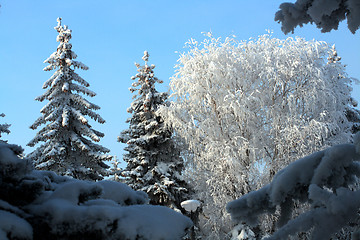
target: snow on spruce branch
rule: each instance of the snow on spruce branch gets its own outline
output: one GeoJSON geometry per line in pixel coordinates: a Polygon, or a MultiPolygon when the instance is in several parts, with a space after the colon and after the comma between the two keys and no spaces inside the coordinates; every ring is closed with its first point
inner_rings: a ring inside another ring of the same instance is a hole
{"type": "Polygon", "coordinates": [[[288,239],[289,235],[294,235],[299,232],[312,231],[311,239],[329,239],[335,233],[345,227],[351,222],[355,222],[358,217],[358,210],[360,207],[360,189],[354,188],[360,176],[360,132],[355,136],[353,144],[348,144],[336,145],[325,150],[311,154],[290,164],[275,175],[271,183],[256,191],[249,193],[234,201],[230,202],[227,206],[227,211],[231,213],[233,220],[255,226],[258,222],[259,217],[263,214],[273,214],[276,208],[280,208],[280,216],[277,224],[278,228],[276,232],[270,237],[266,238],[275,240],[288,239]],[[292,219],[293,207],[296,201],[310,203],[310,209],[292,219]]]}
{"type": "MultiPolygon", "coordinates": [[[[2,133],[6,133],[9,134],[10,132],[9,127],[12,125],[8,124],[4,123],[5,124],[0,124],[0,138],[2,133]]],[[[5,117],[5,115],[6,114],[2,113],[1,112],[0,117],[5,117]]],[[[0,142],[2,141],[1,139],[0,142]]]]}
{"type": "Polygon", "coordinates": [[[282,3],[279,8],[281,9],[275,14],[275,21],[281,22],[282,26],[281,28],[284,33],[294,32],[294,29],[298,26],[302,27],[304,24],[315,23],[317,27],[321,29],[322,32],[328,32],[332,30],[337,30],[340,22],[347,19],[348,28],[354,35],[360,26],[360,4],[358,0],[345,0],[341,1],[337,0],[309,0],[305,1],[299,0],[294,3],[282,3]]]}

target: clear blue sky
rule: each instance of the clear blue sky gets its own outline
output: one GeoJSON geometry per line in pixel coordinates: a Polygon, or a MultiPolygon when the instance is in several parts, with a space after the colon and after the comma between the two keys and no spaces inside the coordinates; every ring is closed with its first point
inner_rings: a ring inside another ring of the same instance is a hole
{"type": "MultiPolygon", "coordinates": [[[[57,48],[55,25],[57,17],[62,17],[64,24],[69,26],[73,33],[72,43],[74,52],[78,55],[78,60],[90,67],[88,71],[80,70],[76,72],[90,83],[90,89],[98,94],[94,98],[86,98],[102,108],[97,112],[107,121],[103,125],[92,122],[94,129],[104,132],[105,136],[100,143],[111,150],[111,154],[122,158],[124,145],[116,141],[117,135],[129,126],[124,122],[129,116],[126,111],[130,104],[132,95],[128,90],[131,84],[130,77],[136,74],[135,62],[142,62],[143,51],[148,50],[150,54],[149,62],[156,65],[155,74],[165,82],[157,87],[158,91],[167,91],[169,79],[174,73],[174,68],[180,52],[185,51],[184,44],[190,37],[200,41],[204,38],[201,33],[211,31],[214,36],[223,38],[235,34],[238,40],[245,40],[266,33],[266,29],[273,30],[273,37],[282,38],[299,36],[309,40],[314,39],[336,44],[343,63],[347,64],[347,71],[350,76],[360,79],[360,30],[354,35],[347,29],[345,21],[340,25],[339,30],[324,34],[312,24],[296,29],[295,34],[284,35],[280,29],[281,25],[273,21],[274,15],[283,0],[184,0],[180,1],[164,0],[105,0],[101,1],[85,0],[64,0],[60,1],[38,0],[0,0],[1,7],[0,14],[0,111],[6,114],[6,118],[0,118],[0,123],[10,123],[11,134],[3,136],[10,142],[23,145],[26,154],[33,150],[25,145],[35,136],[37,131],[28,128],[40,115],[40,109],[46,104],[33,100],[44,92],[41,85],[54,73],[41,70],[47,65],[42,62],[57,48]]],[[[355,85],[353,96],[360,102],[360,87],[355,85]]]]}

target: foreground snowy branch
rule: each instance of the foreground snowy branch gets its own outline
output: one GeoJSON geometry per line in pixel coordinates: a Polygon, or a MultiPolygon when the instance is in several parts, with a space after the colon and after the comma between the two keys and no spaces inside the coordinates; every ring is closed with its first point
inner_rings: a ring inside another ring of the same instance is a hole
{"type": "Polygon", "coordinates": [[[275,16],[275,21],[282,22],[282,31],[285,33],[293,32],[295,27],[300,26],[301,28],[304,24],[311,23],[315,23],[318,28],[320,28],[322,32],[328,32],[334,29],[337,29],[340,21],[347,19],[348,27],[353,34],[359,29],[360,23],[360,3],[356,0],[341,0],[343,1],[335,0],[297,0],[294,4],[286,2],[280,5],[280,9],[275,16]]]}
{"type": "Polygon", "coordinates": [[[228,203],[227,210],[231,215],[234,220],[247,223],[253,226],[257,224],[257,221],[260,215],[266,213],[274,213],[276,208],[280,208],[281,213],[278,222],[278,229],[269,239],[288,239],[288,235],[293,235],[299,232],[306,232],[313,228],[311,239],[330,239],[331,235],[335,233],[352,221],[356,220],[360,206],[360,190],[351,190],[360,175],[360,132],[354,137],[354,144],[349,144],[337,145],[298,160],[292,163],[276,174],[272,182],[259,190],[250,193],[234,201],[228,203]],[[293,205],[295,200],[302,202],[308,202],[311,206],[309,210],[291,220],[292,215],[293,205]]]}
{"type": "Polygon", "coordinates": [[[23,151],[19,146],[0,143],[0,239],[4,240],[13,239],[20,239],[24,240],[39,239],[120,239],[180,239],[185,235],[185,231],[192,226],[190,219],[166,207],[146,205],[148,199],[146,193],[134,191],[126,185],[118,182],[102,181],[96,183],[77,180],[55,174],[49,171],[35,171],[28,159],[19,159],[16,155],[23,151]]]}

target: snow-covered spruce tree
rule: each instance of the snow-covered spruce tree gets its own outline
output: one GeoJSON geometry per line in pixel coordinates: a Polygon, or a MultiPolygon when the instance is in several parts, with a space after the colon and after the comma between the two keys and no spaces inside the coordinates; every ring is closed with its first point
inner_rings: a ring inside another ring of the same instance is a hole
{"type": "MultiPolygon", "coordinates": [[[[348,120],[346,112],[356,103],[350,98],[351,80],[345,72],[344,66],[338,61],[327,63],[327,57],[332,53],[330,47],[325,42],[307,41],[301,38],[281,40],[266,34],[256,39],[240,42],[228,37],[225,41],[211,36],[200,43],[192,39],[188,44],[190,51],[181,55],[177,71],[170,83],[174,100],[169,107],[160,109],[161,115],[176,131],[177,135],[185,140],[190,150],[184,150],[189,162],[192,166],[186,175],[193,182],[197,196],[192,198],[204,200],[203,210],[205,217],[199,224],[209,239],[225,239],[232,227],[229,215],[224,211],[226,203],[268,182],[278,170],[295,160],[325,147],[351,140],[353,124],[348,120]]],[[[269,221],[261,227],[263,233],[273,230],[273,224],[269,221]]]]}
{"type": "Polygon", "coordinates": [[[120,182],[121,182],[125,179],[123,178],[122,177],[122,173],[123,169],[120,166],[120,162],[117,158],[116,155],[111,162],[112,166],[109,170],[110,171],[109,180],[120,182]]]}
{"type": "Polygon", "coordinates": [[[179,150],[175,146],[172,137],[172,131],[163,122],[162,118],[155,113],[160,105],[165,105],[168,95],[167,93],[160,93],[155,90],[155,82],[162,83],[162,81],[155,77],[153,70],[155,65],[148,65],[148,59],[149,55],[146,50],[142,59],[145,61],[145,65],[135,64],[138,69],[138,73],[131,79],[135,81],[129,91],[138,93],[134,95],[134,99],[127,111],[133,115],[127,121],[129,124],[129,128],[121,132],[117,140],[128,145],[124,148],[127,152],[124,156],[127,166],[123,174],[126,178],[125,182],[134,189],[145,191],[149,196],[151,204],[168,206],[174,208],[180,209],[180,203],[186,199],[187,190],[186,185],[181,175],[183,168],[183,161],[179,154],[179,150]]]}
{"type": "Polygon", "coordinates": [[[44,68],[45,71],[56,70],[49,80],[44,83],[43,88],[49,90],[35,99],[41,102],[45,100],[49,101],[41,110],[42,116],[37,119],[34,124],[29,127],[36,130],[41,124],[46,124],[27,145],[32,146],[40,142],[45,142],[40,146],[27,156],[33,160],[36,168],[42,170],[50,170],[62,175],[67,175],[78,179],[99,180],[106,176],[108,166],[103,162],[106,160],[111,160],[112,156],[105,154],[110,151],[101,145],[94,143],[99,141],[104,134],[98,131],[94,130],[85,117],[88,116],[92,119],[100,123],[105,123],[104,119],[98,114],[93,111],[99,109],[100,107],[84,99],[79,93],[92,97],[96,94],[88,89],[89,83],[80,77],[75,71],[76,67],[85,70],[89,69],[83,63],[73,60],[78,56],[71,50],[72,46],[69,42],[71,38],[71,30],[65,25],[61,25],[61,18],[58,18],[58,24],[55,28],[59,34],[56,40],[60,43],[56,51],[47,59],[43,62],[50,64],[44,68]]]}
{"type": "MultiPolygon", "coordinates": [[[[10,124],[9,124],[3,123],[5,124],[0,124],[0,138],[1,138],[2,133],[10,134],[8,133],[10,133],[9,126],[10,128],[10,124]]],[[[2,113],[1,112],[0,117],[5,117],[5,115],[6,114],[2,113]]],[[[0,142],[4,142],[4,141],[0,139],[0,140],[0,142]]]]}

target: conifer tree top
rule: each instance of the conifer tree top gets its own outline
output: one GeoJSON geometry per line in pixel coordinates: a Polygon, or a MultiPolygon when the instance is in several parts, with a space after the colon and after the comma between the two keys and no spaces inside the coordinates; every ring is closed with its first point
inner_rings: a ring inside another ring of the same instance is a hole
{"type": "Polygon", "coordinates": [[[150,89],[155,91],[155,87],[154,86],[155,82],[159,83],[163,83],[163,81],[158,79],[157,77],[154,77],[154,73],[153,70],[156,66],[154,64],[148,65],[149,54],[148,51],[144,51],[144,55],[142,58],[145,62],[145,66],[141,66],[139,63],[135,63],[135,65],[138,69],[138,73],[134,76],[131,77],[132,80],[137,80],[137,81],[133,83],[131,88],[128,89],[132,92],[138,90],[139,95],[141,95],[146,92],[149,92],[144,90],[150,90],[150,89]],[[140,86],[140,89],[136,89],[137,86],[140,86]]]}
{"type": "MultiPolygon", "coordinates": [[[[134,99],[138,98],[141,99],[145,98],[143,105],[143,109],[142,107],[137,110],[147,112],[153,107],[151,103],[157,92],[155,88],[155,83],[163,83],[163,81],[154,76],[154,72],[155,64],[148,65],[149,54],[148,51],[144,51],[144,55],[142,58],[145,62],[144,66],[142,66],[138,63],[135,63],[138,73],[130,78],[135,81],[129,89],[132,93],[136,91],[138,92],[133,97],[134,99]]],[[[128,112],[131,113],[134,109],[128,109],[128,112]]]]}

